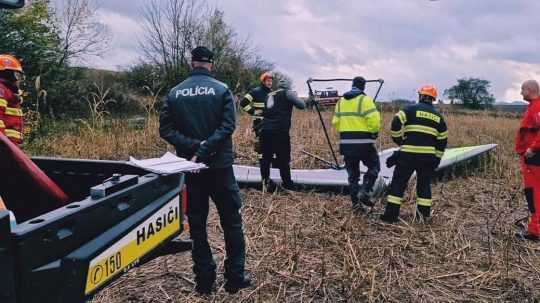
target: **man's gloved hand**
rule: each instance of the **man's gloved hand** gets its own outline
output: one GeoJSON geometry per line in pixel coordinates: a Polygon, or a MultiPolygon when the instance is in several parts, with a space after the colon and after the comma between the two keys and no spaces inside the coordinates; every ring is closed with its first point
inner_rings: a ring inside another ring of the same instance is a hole
{"type": "Polygon", "coordinates": [[[389,168],[395,166],[397,164],[399,157],[399,151],[394,151],[392,155],[391,156],[387,158],[386,162],[386,166],[389,168]]]}
{"type": "Polygon", "coordinates": [[[211,154],[207,144],[206,145],[206,141],[202,141],[199,145],[199,147],[195,154],[196,160],[196,162],[199,162],[206,163],[212,155],[211,154]]]}
{"type": "Polygon", "coordinates": [[[378,133],[372,133],[371,136],[372,139],[377,139],[378,137],[378,133]]]}

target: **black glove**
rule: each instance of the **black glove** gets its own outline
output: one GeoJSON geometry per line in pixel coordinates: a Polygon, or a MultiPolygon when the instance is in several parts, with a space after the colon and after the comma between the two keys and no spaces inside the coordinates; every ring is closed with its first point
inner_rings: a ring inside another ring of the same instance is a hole
{"type": "Polygon", "coordinates": [[[377,139],[378,137],[378,133],[371,133],[371,138],[373,139],[377,139]]]}
{"type": "Polygon", "coordinates": [[[197,162],[207,163],[216,153],[217,152],[210,152],[210,151],[207,144],[206,145],[206,141],[202,141],[200,144],[198,149],[195,155],[197,156],[197,162]]]}
{"type": "Polygon", "coordinates": [[[397,164],[399,157],[399,151],[394,151],[392,155],[391,156],[387,158],[386,162],[386,166],[389,168],[395,166],[397,164]]]}

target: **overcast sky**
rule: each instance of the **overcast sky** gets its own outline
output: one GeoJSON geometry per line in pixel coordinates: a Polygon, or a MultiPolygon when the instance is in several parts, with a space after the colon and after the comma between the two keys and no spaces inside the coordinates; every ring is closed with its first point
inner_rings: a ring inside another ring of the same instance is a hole
{"type": "MultiPolygon", "coordinates": [[[[435,84],[441,92],[455,83],[458,77],[479,77],[491,81],[493,93],[498,100],[520,100],[519,87],[523,80],[533,78],[540,80],[540,34],[538,16],[540,0],[379,0],[375,1],[359,0],[344,1],[340,0],[275,0],[269,1],[213,0],[225,13],[225,18],[242,37],[248,37],[266,60],[274,62],[279,70],[287,74],[293,79],[295,88],[302,94],[306,93],[305,80],[310,77],[350,77],[361,75],[367,78],[383,78],[386,82],[381,96],[385,99],[401,97],[414,98],[417,87],[425,83],[435,84]]],[[[139,13],[144,0],[104,0],[98,15],[114,35],[110,52],[103,59],[92,61],[94,66],[111,69],[120,69],[135,61],[139,57],[137,41],[141,33],[139,13]]]]}

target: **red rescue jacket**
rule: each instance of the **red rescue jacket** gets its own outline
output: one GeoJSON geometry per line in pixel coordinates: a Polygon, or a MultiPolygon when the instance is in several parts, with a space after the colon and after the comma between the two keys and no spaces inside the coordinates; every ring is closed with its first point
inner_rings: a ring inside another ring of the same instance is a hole
{"type": "Polygon", "coordinates": [[[0,79],[0,133],[4,134],[13,142],[18,145],[22,143],[23,137],[23,115],[21,107],[21,97],[15,93],[19,90],[14,86],[4,80],[0,79]]]}
{"type": "Polygon", "coordinates": [[[530,102],[521,122],[519,130],[516,136],[515,143],[515,151],[520,155],[526,152],[527,149],[530,148],[534,151],[540,151],[540,98],[538,98],[530,101],[530,102]]]}

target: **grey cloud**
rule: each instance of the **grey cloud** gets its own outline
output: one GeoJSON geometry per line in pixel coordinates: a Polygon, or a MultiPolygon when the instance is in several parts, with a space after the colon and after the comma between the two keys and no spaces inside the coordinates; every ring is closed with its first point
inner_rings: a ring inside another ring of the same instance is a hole
{"type": "MultiPolygon", "coordinates": [[[[311,76],[351,76],[362,74],[371,77],[384,77],[386,82],[383,98],[404,97],[414,98],[416,87],[425,82],[435,83],[441,91],[453,84],[460,77],[482,77],[492,81],[494,94],[500,99],[524,77],[534,76],[534,70],[540,70],[540,44],[537,35],[537,13],[540,9],[540,1],[520,0],[441,0],[437,1],[419,0],[380,0],[376,1],[318,0],[272,1],[212,0],[211,4],[224,10],[226,19],[237,30],[241,37],[247,37],[265,59],[275,63],[280,70],[290,75],[300,93],[305,93],[305,80],[311,76]]],[[[109,0],[102,2],[103,13],[113,12],[130,19],[120,18],[111,21],[115,36],[111,57],[127,62],[138,58],[136,28],[140,20],[139,12],[144,1],[109,0]]],[[[102,63],[114,67],[116,62],[102,63]]]]}

